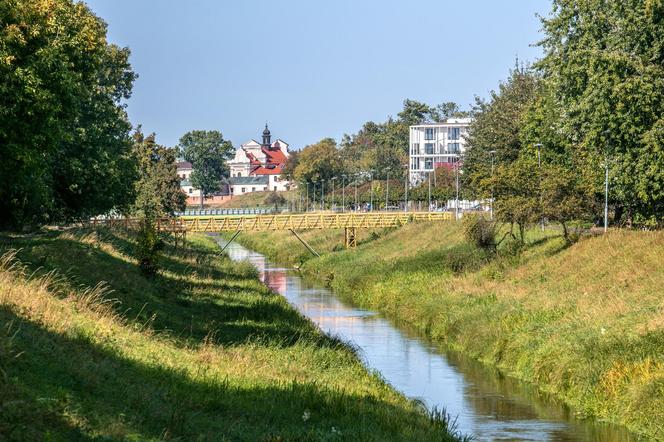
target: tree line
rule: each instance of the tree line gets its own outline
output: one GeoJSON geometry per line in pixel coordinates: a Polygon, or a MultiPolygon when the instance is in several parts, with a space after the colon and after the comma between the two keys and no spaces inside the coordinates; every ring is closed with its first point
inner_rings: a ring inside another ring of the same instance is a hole
{"type": "Polygon", "coordinates": [[[182,137],[176,150],[157,144],[155,134],[144,135],[140,127],[133,129],[127,117],[126,104],[137,76],[129,64],[130,50],[108,43],[106,24],[83,3],[64,0],[41,2],[26,0],[5,0],[0,3],[0,166],[0,229],[33,228],[44,224],[79,220],[102,214],[132,214],[153,218],[184,209],[186,196],[181,190],[176,171],[176,159],[181,157],[195,165],[190,182],[206,196],[219,189],[228,169],[226,162],[234,153],[233,145],[218,131],[191,131],[182,137]]]}
{"type": "MultiPolygon", "coordinates": [[[[408,126],[458,116],[472,116],[465,153],[461,159],[461,194],[463,198],[493,200],[496,217],[523,232],[525,225],[545,219],[562,224],[565,235],[570,222],[602,224],[606,204],[613,224],[650,227],[662,226],[664,218],[664,38],[664,2],[648,0],[588,0],[581,2],[553,0],[551,15],[541,18],[544,36],[539,44],[545,55],[532,65],[517,64],[487,99],[478,98],[466,113],[452,102],[434,106],[407,99],[400,114],[382,123],[366,122],[356,134],[344,136],[338,145],[330,138],[306,147],[291,159],[286,169],[290,177],[300,184],[300,192],[327,185],[334,179],[337,185],[343,176],[366,183],[376,178],[401,180],[408,171],[408,126]]],[[[434,187],[437,197],[450,198],[457,183],[448,176],[438,180],[434,187]]],[[[427,183],[411,191],[410,198],[422,200],[428,197],[427,183]]]]}

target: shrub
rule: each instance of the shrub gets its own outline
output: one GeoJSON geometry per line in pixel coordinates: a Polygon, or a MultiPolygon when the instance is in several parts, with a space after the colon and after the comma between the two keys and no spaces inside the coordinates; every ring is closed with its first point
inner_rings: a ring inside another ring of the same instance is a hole
{"type": "Polygon", "coordinates": [[[462,227],[464,235],[467,241],[479,248],[484,250],[493,251],[496,249],[496,241],[495,239],[497,226],[495,222],[481,215],[467,214],[462,219],[462,227]]]}
{"type": "Polygon", "coordinates": [[[154,276],[158,270],[158,251],[161,246],[156,227],[154,221],[148,218],[144,218],[141,223],[141,227],[138,233],[138,237],[136,253],[139,263],[139,267],[142,273],[147,276],[154,276]]]}

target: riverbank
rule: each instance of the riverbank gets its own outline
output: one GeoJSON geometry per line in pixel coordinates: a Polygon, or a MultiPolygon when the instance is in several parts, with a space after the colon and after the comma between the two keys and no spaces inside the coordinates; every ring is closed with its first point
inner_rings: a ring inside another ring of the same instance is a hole
{"type": "Polygon", "coordinates": [[[193,236],[185,250],[167,244],[161,252],[162,270],[152,280],[141,276],[134,256],[134,237],[122,232],[74,230],[27,235],[0,235],[0,421],[0,438],[10,440],[163,440],[454,440],[440,415],[430,414],[392,389],[376,375],[368,372],[348,346],[324,334],[258,281],[255,269],[247,263],[234,263],[219,254],[217,245],[210,237],[193,236]]]}
{"type": "Polygon", "coordinates": [[[459,350],[556,395],[572,406],[580,418],[589,417],[619,423],[652,439],[664,439],[664,270],[664,232],[612,231],[606,236],[585,239],[568,247],[557,232],[529,231],[526,248],[518,257],[507,254],[495,258],[465,243],[459,227],[451,223],[417,223],[393,230],[361,231],[357,250],[343,250],[343,231],[307,231],[300,235],[323,256],[314,259],[288,232],[241,234],[240,242],[279,261],[300,265],[303,271],[329,283],[336,293],[364,307],[375,309],[424,333],[439,344],[459,350]]]}

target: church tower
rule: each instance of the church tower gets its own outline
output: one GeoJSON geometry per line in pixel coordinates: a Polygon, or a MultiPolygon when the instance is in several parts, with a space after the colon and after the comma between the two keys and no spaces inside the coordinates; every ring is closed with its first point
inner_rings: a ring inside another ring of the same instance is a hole
{"type": "Polygon", "coordinates": [[[266,122],[265,128],[262,134],[263,142],[262,141],[262,146],[269,149],[271,146],[271,135],[266,122]]]}

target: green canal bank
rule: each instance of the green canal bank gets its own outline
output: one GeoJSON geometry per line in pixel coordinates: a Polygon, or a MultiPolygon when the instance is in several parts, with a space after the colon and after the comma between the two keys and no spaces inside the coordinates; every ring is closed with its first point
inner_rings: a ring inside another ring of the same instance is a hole
{"type": "Polygon", "coordinates": [[[136,239],[126,232],[84,229],[23,235],[0,233],[0,440],[229,440],[263,441],[404,440],[459,440],[449,429],[444,414],[428,411],[392,389],[379,376],[366,370],[352,348],[325,334],[257,280],[257,272],[249,263],[234,263],[220,253],[217,243],[208,237],[191,235],[184,250],[166,241],[160,251],[159,272],[149,279],[141,274],[136,257],[136,239]]]}
{"type": "Polygon", "coordinates": [[[570,246],[554,231],[528,231],[525,249],[518,253],[504,249],[494,256],[465,242],[460,227],[452,223],[412,223],[397,229],[360,231],[357,250],[344,250],[342,231],[308,231],[299,233],[322,257],[315,258],[288,232],[241,233],[237,241],[276,260],[300,267],[303,272],[329,284],[338,295],[360,306],[383,312],[386,316],[415,328],[440,345],[458,350],[555,395],[573,407],[579,418],[592,418],[621,424],[650,439],[664,440],[664,232],[614,231],[605,236],[584,238],[570,246]]]}

